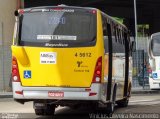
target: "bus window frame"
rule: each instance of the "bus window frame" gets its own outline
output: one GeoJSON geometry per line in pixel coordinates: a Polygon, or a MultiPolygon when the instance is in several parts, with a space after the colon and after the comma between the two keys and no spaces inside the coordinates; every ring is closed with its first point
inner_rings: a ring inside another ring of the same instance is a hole
{"type": "Polygon", "coordinates": [[[108,36],[107,23],[107,18],[104,18],[106,17],[102,14],[101,13],[102,17],[102,21],[103,35],[104,47],[105,51],[103,52],[108,53],[109,53],[109,42],[108,36]],[[104,44],[106,43],[105,40],[107,40],[107,42],[108,44],[104,44]],[[106,39],[105,38],[106,36],[106,39]]]}
{"type": "MultiPolygon", "coordinates": [[[[18,36],[17,40],[16,45],[20,46],[35,47],[46,47],[61,48],[67,48],[82,47],[92,47],[96,46],[97,42],[97,29],[98,31],[97,26],[96,24],[96,26],[95,29],[96,27],[94,41],[92,38],[92,41],[85,43],[87,42],[80,42],[82,43],[77,42],[72,44],[69,44],[73,41],[68,42],[70,43],[65,43],[65,40],[63,43],[63,40],[61,44],[65,44],[69,45],[67,47],[65,46],[47,46],[44,44],[49,43],[51,42],[42,43],[38,42],[40,43],[36,42],[28,42],[24,43],[24,41],[21,41],[21,37],[22,27],[23,16],[25,13],[21,14],[18,14],[18,16],[16,16],[19,20],[18,28],[18,32],[17,36],[18,34],[17,38],[18,36]],[[30,45],[31,44],[33,45],[30,45]]],[[[55,41],[55,43],[50,43],[53,44],[58,44],[59,42],[60,41],[55,41]]],[[[96,23],[97,24],[97,15],[96,13],[95,21],[96,23]]],[[[26,13],[28,13],[31,11],[26,11],[26,13]]]]}

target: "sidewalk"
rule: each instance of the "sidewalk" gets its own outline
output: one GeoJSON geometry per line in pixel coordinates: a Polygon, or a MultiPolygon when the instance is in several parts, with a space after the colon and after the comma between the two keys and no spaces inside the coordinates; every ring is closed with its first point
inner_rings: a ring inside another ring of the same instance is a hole
{"type": "Polygon", "coordinates": [[[145,88],[143,89],[142,87],[138,87],[136,88],[132,88],[132,94],[136,95],[141,94],[160,94],[160,90],[150,90],[149,88],[145,88]]]}
{"type": "MultiPolygon", "coordinates": [[[[146,94],[144,95],[149,94],[160,94],[160,90],[156,90],[144,89],[142,87],[140,88],[132,88],[132,95],[137,95],[141,94],[139,95],[146,94]]],[[[0,98],[13,98],[13,93],[11,92],[0,92],[0,98]]]]}
{"type": "Polygon", "coordinates": [[[13,98],[13,93],[11,92],[0,92],[0,98],[13,98]]]}

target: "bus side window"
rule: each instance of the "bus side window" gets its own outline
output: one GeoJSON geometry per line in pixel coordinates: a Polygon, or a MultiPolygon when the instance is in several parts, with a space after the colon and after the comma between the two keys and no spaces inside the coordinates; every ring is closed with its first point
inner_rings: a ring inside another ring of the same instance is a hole
{"type": "Polygon", "coordinates": [[[114,22],[113,21],[111,27],[111,31],[112,35],[111,33],[112,37],[112,46],[113,48],[112,49],[113,53],[117,53],[119,51],[118,46],[118,40],[116,40],[116,34],[115,30],[116,32],[116,27],[114,26],[116,26],[114,22]]]}
{"type": "Polygon", "coordinates": [[[125,42],[124,39],[125,41],[125,37],[124,34],[125,36],[125,31],[123,29],[121,32],[121,49],[122,51],[120,52],[125,53],[125,42]]]}
{"type": "Polygon", "coordinates": [[[120,30],[119,34],[120,32],[120,44],[122,44],[122,30],[120,30]]]}
{"type": "Polygon", "coordinates": [[[108,36],[107,27],[106,23],[107,24],[106,22],[107,20],[106,21],[105,17],[103,17],[103,31],[104,45],[105,53],[108,53],[109,49],[108,48],[109,43],[108,45],[108,37],[107,34],[108,36]]]}
{"type": "Polygon", "coordinates": [[[116,25],[115,27],[115,34],[116,42],[118,42],[118,29],[116,25]]]}
{"type": "Polygon", "coordinates": [[[113,22],[111,28],[112,36],[112,40],[115,44],[116,40],[116,34],[115,29],[116,31],[115,26],[115,24],[113,22]]]}
{"type": "Polygon", "coordinates": [[[125,45],[125,33],[127,35],[125,31],[124,30],[123,37],[123,45],[125,45]]]}
{"type": "Polygon", "coordinates": [[[120,40],[120,34],[119,36],[120,32],[119,34],[119,28],[117,28],[117,34],[118,40],[117,41],[119,44],[120,40]]]}
{"type": "Polygon", "coordinates": [[[122,31],[122,45],[124,45],[124,31],[122,31]]]}
{"type": "Polygon", "coordinates": [[[151,43],[151,49],[153,49],[153,40],[151,43]]]}
{"type": "MultiPolygon", "coordinates": [[[[111,49],[110,50],[112,49],[112,39],[111,26],[108,22],[107,24],[107,28],[108,36],[108,40],[109,40],[111,41],[107,43],[110,45],[111,45],[111,49]]],[[[110,52],[112,52],[111,50],[110,52]]]]}

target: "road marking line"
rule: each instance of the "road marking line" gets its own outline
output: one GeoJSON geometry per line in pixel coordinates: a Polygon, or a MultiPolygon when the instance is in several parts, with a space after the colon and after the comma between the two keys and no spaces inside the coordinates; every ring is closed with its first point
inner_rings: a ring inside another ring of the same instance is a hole
{"type": "Polygon", "coordinates": [[[134,101],[128,101],[133,103],[136,102],[147,102],[156,101],[158,100],[138,100],[134,101]]]}

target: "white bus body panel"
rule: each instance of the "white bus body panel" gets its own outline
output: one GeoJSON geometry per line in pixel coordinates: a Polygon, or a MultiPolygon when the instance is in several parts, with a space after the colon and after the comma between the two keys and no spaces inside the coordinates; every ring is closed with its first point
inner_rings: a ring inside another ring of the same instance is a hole
{"type": "Polygon", "coordinates": [[[149,59],[149,61],[152,71],[153,72],[149,74],[149,81],[150,89],[160,89],[160,57],[155,57],[155,59],[149,59]]]}

